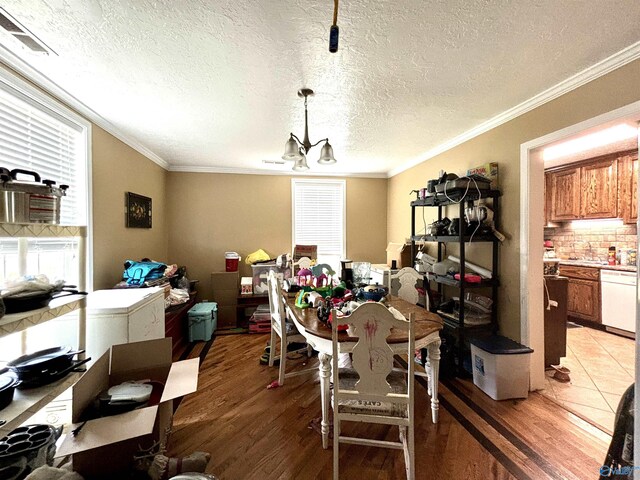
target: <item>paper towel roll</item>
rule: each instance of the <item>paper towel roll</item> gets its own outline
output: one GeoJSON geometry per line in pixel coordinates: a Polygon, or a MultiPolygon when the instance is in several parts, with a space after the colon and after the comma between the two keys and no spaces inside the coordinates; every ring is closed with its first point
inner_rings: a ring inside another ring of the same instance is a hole
{"type": "MultiPolygon", "coordinates": [[[[489,270],[474,264],[470,262],[466,261],[465,266],[471,270],[477,273],[484,278],[491,279],[492,277],[492,272],[489,270]]],[[[460,260],[459,258],[449,254],[448,259],[459,264],[460,260]]]]}

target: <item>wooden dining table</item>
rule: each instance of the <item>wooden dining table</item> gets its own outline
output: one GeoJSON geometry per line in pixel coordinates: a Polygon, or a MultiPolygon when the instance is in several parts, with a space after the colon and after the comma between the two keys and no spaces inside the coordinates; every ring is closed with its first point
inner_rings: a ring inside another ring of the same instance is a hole
{"type": "MultiPolygon", "coordinates": [[[[288,316],[295,324],[300,334],[304,336],[311,347],[318,352],[322,410],[321,428],[323,448],[328,448],[329,432],[329,415],[330,395],[329,380],[331,376],[332,340],[332,328],[319,320],[315,308],[298,308],[295,304],[295,298],[285,297],[285,304],[288,316]]],[[[438,377],[440,358],[440,348],[441,342],[439,334],[443,327],[443,320],[436,314],[428,311],[422,307],[410,303],[397,297],[392,297],[388,304],[396,309],[407,318],[413,312],[415,324],[414,328],[415,348],[427,348],[427,361],[425,365],[425,369],[428,380],[428,393],[431,398],[431,410],[433,423],[437,423],[439,406],[438,395],[438,377]]],[[[407,332],[392,329],[387,341],[395,354],[406,354],[408,347],[408,341],[407,332]]],[[[357,338],[351,337],[345,332],[339,332],[338,337],[341,351],[348,352],[357,343],[357,338]]],[[[412,357],[407,361],[414,361],[412,357]]]]}

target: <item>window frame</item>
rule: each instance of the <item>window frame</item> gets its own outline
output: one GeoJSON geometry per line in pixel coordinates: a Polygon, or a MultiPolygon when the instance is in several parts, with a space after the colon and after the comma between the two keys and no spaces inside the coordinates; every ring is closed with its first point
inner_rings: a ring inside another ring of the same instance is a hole
{"type": "Polygon", "coordinates": [[[84,213],[85,222],[87,230],[86,247],[86,287],[89,292],[93,289],[93,229],[92,186],[92,123],[65,105],[50,94],[38,88],[4,66],[0,64],[0,88],[11,95],[16,95],[34,108],[54,117],[58,117],[63,122],[77,125],[83,137],[83,156],[85,160],[84,175],[86,198],[84,213]]]}
{"type": "MultiPolygon", "coordinates": [[[[347,213],[346,198],[346,179],[311,179],[307,178],[303,179],[297,178],[291,178],[291,201],[292,207],[291,211],[292,239],[292,245],[291,250],[293,253],[296,242],[295,232],[296,234],[296,218],[295,214],[296,210],[295,197],[295,192],[296,184],[330,184],[341,186],[342,200],[342,252],[340,253],[341,257],[339,260],[342,260],[346,258],[347,243],[346,217],[347,213]]],[[[321,256],[319,252],[317,256],[321,256]]]]}

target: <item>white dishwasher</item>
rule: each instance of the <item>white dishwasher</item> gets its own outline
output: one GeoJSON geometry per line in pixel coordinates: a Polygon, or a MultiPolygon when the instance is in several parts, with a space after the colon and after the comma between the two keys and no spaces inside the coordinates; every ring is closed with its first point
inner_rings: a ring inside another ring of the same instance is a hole
{"type": "Polygon", "coordinates": [[[637,283],[637,274],[632,272],[602,269],[601,272],[601,297],[602,319],[603,325],[626,331],[635,333],[636,329],[637,283]]]}

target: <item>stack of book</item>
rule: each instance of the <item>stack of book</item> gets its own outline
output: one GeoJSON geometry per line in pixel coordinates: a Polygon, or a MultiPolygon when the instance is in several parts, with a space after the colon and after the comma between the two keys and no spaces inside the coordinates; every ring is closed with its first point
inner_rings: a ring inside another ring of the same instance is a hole
{"type": "Polygon", "coordinates": [[[269,306],[268,304],[264,304],[258,306],[249,321],[249,333],[269,333],[271,328],[271,318],[269,306]]]}

